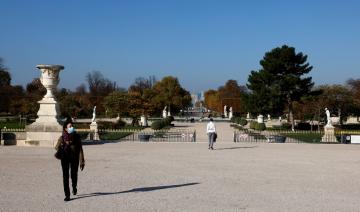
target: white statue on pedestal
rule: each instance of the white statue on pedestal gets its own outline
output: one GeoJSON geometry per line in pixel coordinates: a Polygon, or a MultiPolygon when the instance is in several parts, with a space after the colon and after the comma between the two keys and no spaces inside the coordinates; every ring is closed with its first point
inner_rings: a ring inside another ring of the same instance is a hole
{"type": "Polygon", "coordinates": [[[167,116],[167,106],[165,106],[163,110],[162,116],[164,117],[162,118],[166,118],[167,116]]]}
{"type": "Polygon", "coordinates": [[[325,107],[325,111],[327,119],[327,123],[324,128],[324,134],[322,138],[321,142],[323,142],[330,143],[328,142],[336,143],[337,141],[335,134],[335,128],[332,126],[330,112],[327,107],[326,109],[325,107]]]}
{"type": "Polygon", "coordinates": [[[267,116],[268,121],[271,121],[271,117],[269,113],[267,116]]]}
{"type": "Polygon", "coordinates": [[[327,116],[327,122],[326,126],[332,126],[330,114],[330,110],[329,112],[328,108],[325,108],[326,118],[327,116]]]}
{"type": "Polygon", "coordinates": [[[230,107],[229,112],[229,118],[231,119],[233,116],[233,111],[232,107],[230,107]]]}
{"type": "Polygon", "coordinates": [[[224,104],[224,117],[228,117],[227,108],[226,104],[225,106],[224,104]]]}
{"type": "Polygon", "coordinates": [[[96,107],[95,105],[93,109],[93,113],[92,116],[93,114],[92,118],[92,122],[95,122],[96,116],[96,107]]]}
{"type": "Polygon", "coordinates": [[[248,111],[246,118],[249,119],[250,119],[250,113],[248,111]]]}

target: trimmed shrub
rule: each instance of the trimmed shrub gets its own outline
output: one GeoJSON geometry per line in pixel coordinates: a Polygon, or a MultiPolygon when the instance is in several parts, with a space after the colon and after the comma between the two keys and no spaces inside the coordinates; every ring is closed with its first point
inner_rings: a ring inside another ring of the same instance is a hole
{"type": "Polygon", "coordinates": [[[99,122],[98,125],[99,129],[118,129],[124,127],[126,124],[127,123],[121,120],[119,120],[119,121],[115,123],[113,122],[99,122]]]}
{"type": "Polygon", "coordinates": [[[170,116],[168,117],[167,117],[161,120],[157,120],[152,123],[151,128],[155,130],[159,130],[167,126],[172,126],[171,122],[174,121],[174,117],[170,116]]]}
{"type": "Polygon", "coordinates": [[[162,120],[158,120],[154,121],[151,125],[151,128],[155,130],[159,130],[163,128],[164,126],[164,121],[162,120]]]}
{"type": "Polygon", "coordinates": [[[263,131],[267,128],[266,127],[264,123],[256,123],[255,128],[255,130],[262,131],[263,131]]]}
{"type": "Polygon", "coordinates": [[[295,128],[299,130],[311,130],[311,125],[308,123],[300,122],[300,124],[299,122],[295,128]]]}
{"type": "Polygon", "coordinates": [[[98,122],[97,125],[98,123],[98,128],[101,129],[112,129],[113,123],[111,122],[98,122]]]}
{"type": "Polygon", "coordinates": [[[253,121],[251,121],[250,124],[250,128],[256,130],[262,131],[266,129],[266,127],[264,123],[260,123],[253,121]]]}
{"type": "Polygon", "coordinates": [[[341,125],[340,128],[344,130],[360,130],[360,124],[348,124],[344,125],[341,125]]]}
{"type": "Polygon", "coordinates": [[[117,129],[120,128],[124,128],[122,127],[126,126],[126,122],[122,120],[118,120],[117,122],[113,124],[113,127],[117,129]]]}
{"type": "Polygon", "coordinates": [[[283,125],[275,125],[271,128],[274,130],[291,130],[291,124],[285,123],[281,124],[283,125]]]}
{"type": "Polygon", "coordinates": [[[250,129],[255,129],[256,124],[258,123],[254,121],[250,121],[250,129]]]}
{"type": "Polygon", "coordinates": [[[243,126],[247,125],[248,121],[244,118],[240,118],[237,123],[241,125],[242,126],[243,126]]]}
{"type": "Polygon", "coordinates": [[[165,118],[161,121],[164,121],[165,125],[167,126],[171,125],[171,122],[174,121],[174,117],[173,116],[169,116],[165,118]]]}
{"type": "Polygon", "coordinates": [[[236,123],[236,121],[238,117],[232,117],[230,120],[231,122],[236,123]]]}

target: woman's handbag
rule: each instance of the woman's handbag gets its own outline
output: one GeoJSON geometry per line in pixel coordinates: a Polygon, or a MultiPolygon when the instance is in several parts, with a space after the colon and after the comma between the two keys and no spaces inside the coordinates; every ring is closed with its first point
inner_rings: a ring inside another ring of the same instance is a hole
{"type": "Polygon", "coordinates": [[[62,144],[60,145],[59,146],[55,154],[54,153],[55,158],[60,160],[64,158],[65,154],[65,150],[66,146],[65,147],[64,142],[62,139],[62,144]]]}
{"type": "Polygon", "coordinates": [[[59,147],[54,155],[56,159],[57,159],[61,160],[64,156],[64,151],[62,147],[60,145],[59,147]]]}
{"type": "Polygon", "coordinates": [[[217,137],[217,133],[214,133],[214,141],[212,142],[216,142],[217,137]]]}

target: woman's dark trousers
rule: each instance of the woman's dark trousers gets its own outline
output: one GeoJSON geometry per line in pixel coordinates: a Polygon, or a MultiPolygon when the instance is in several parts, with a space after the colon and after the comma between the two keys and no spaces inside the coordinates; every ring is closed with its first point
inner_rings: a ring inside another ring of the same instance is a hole
{"type": "Polygon", "coordinates": [[[77,177],[78,171],[79,161],[73,160],[66,158],[65,158],[61,160],[62,169],[63,173],[63,182],[64,192],[66,197],[70,197],[69,178],[69,169],[71,170],[71,174],[72,186],[73,190],[76,190],[77,186],[77,181],[78,175],[77,177]]]}

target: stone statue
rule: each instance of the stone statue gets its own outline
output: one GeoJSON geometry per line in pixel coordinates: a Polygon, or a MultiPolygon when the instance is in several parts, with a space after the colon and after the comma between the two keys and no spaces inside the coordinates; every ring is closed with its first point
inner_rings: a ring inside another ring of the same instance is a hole
{"type": "Polygon", "coordinates": [[[271,119],[271,117],[269,113],[267,116],[268,121],[272,120],[271,119]]]}
{"type": "Polygon", "coordinates": [[[93,109],[93,113],[92,116],[93,114],[92,118],[92,122],[95,122],[96,116],[96,107],[95,105],[93,109]]]}
{"type": "Polygon", "coordinates": [[[329,112],[328,108],[325,108],[326,118],[327,116],[327,122],[326,126],[332,126],[330,114],[330,110],[329,112]]]}
{"type": "Polygon", "coordinates": [[[224,106],[224,117],[228,117],[227,110],[227,106],[225,104],[224,106]]]}
{"type": "Polygon", "coordinates": [[[229,109],[229,118],[231,119],[233,116],[233,110],[231,106],[229,109]]]}
{"type": "Polygon", "coordinates": [[[325,107],[325,111],[327,119],[327,123],[324,128],[324,136],[322,138],[321,142],[327,142],[325,143],[333,142],[337,142],[337,140],[335,136],[335,129],[332,125],[331,116],[330,117],[330,112],[327,107],[326,109],[325,107]]]}
{"type": "Polygon", "coordinates": [[[163,110],[163,116],[162,114],[163,118],[165,118],[167,117],[167,106],[165,106],[163,110]]]}
{"type": "Polygon", "coordinates": [[[245,118],[250,119],[250,113],[248,111],[247,116],[247,117],[245,118]]]}

